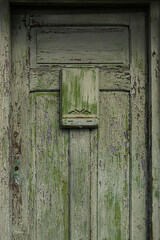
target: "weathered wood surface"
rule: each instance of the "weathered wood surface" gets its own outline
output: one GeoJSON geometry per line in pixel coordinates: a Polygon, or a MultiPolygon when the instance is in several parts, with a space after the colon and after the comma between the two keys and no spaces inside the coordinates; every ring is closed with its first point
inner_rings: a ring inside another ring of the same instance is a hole
{"type": "Polygon", "coordinates": [[[97,133],[93,131],[91,137],[89,130],[72,130],[70,133],[70,140],[68,144],[68,131],[59,129],[59,93],[31,93],[31,112],[32,118],[31,122],[32,144],[31,156],[30,191],[30,211],[33,228],[31,234],[32,238],[45,239],[52,239],[53,235],[61,239],[67,239],[69,228],[71,239],[78,239],[78,237],[83,237],[83,239],[88,239],[90,235],[90,229],[92,229],[92,239],[96,239],[96,216],[97,206],[96,197],[97,193],[96,188],[96,168],[97,156],[96,151],[97,133]],[[92,145],[92,151],[91,153],[90,144],[92,145]],[[68,148],[70,145],[69,155],[68,154],[68,148]],[[92,173],[92,185],[91,182],[91,171],[92,173]],[[68,200],[68,193],[70,193],[70,196],[68,200]],[[92,187],[92,196],[91,193],[91,185],[92,187]],[[91,195],[94,199],[90,199],[91,195]],[[90,138],[93,141],[90,143],[90,138]],[[90,210],[93,213],[90,215],[90,210]],[[35,124],[35,119],[37,120],[35,124]]]}
{"type": "MultiPolygon", "coordinates": [[[[112,239],[146,239],[149,226],[149,213],[146,204],[148,196],[148,160],[147,156],[148,140],[148,134],[146,117],[147,113],[147,81],[145,27],[145,14],[138,13],[118,14],[116,19],[110,13],[106,22],[114,24],[123,23],[131,25],[131,70],[117,66],[98,66],[100,74],[101,113],[99,133],[95,130],[70,130],[70,139],[67,132],[59,128],[59,93],[33,93],[37,91],[60,90],[59,79],[59,73],[64,66],[46,65],[38,66],[34,60],[36,58],[34,49],[36,37],[35,31],[31,31],[29,37],[31,43],[26,43],[31,49],[19,47],[19,53],[15,49],[13,53],[14,58],[13,71],[17,75],[13,79],[12,103],[13,107],[12,120],[12,129],[17,131],[19,135],[11,135],[17,146],[21,146],[22,153],[18,154],[16,146],[14,153],[20,161],[20,177],[26,178],[26,182],[18,185],[19,193],[15,192],[15,207],[18,198],[23,203],[14,211],[13,228],[13,235],[15,239],[37,239],[52,239],[54,234],[59,240],[68,237],[75,240],[80,238],[96,240],[112,239]],[[27,153],[29,134],[29,119],[27,115],[28,103],[28,78],[29,74],[26,67],[29,62],[31,64],[30,73],[31,92],[30,111],[30,128],[31,149],[27,153]],[[28,203],[25,199],[29,199],[29,217],[30,223],[26,227],[28,203]],[[29,177],[31,183],[27,183],[29,177]],[[26,189],[30,190],[27,194],[26,189]],[[137,25],[139,29],[137,34],[137,25]],[[24,219],[21,218],[24,213],[24,219]]],[[[13,41],[15,45],[26,41],[28,34],[23,27],[17,24],[15,28],[13,41]],[[20,36],[20,32],[24,33],[20,36]]]]}
{"type": "Polygon", "coordinates": [[[130,178],[131,184],[131,188],[130,192],[131,196],[131,207],[130,211],[131,223],[131,232],[130,239],[136,240],[147,239],[149,236],[149,221],[150,221],[148,213],[150,207],[149,205],[148,170],[148,165],[150,160],[148,156],[149,148],[148,135],[149,131],[148,126],[148,88],[147,65],[147,50],[146,52],[147,45],[146,32],[145,28],[146,24],[146,17],[145,13],[136,13],[130,16],[131,41],[132,42],[131,49],[132,54],[131,65],[131,111],[131,144],[132,142],[131,151],[131,169],[130,167],[131,174],[130,178]]]}
{"type": "Polygon", "coordinates": [[[130,142],[129,123],[130,125],[129,114],[130,109],[129,102],[129,93],[117,92],[102,92],[100,96],[100,121],[99,134],[98,157],[98,240],[107,239],[129,239],[129,207],[130,209],[129,200],[129,175],[130,160],[129,156],[130,152],[129,140],[130,142]]]}
{"type": "Polygon", "coordinates": [[[99,112],[99,73],[97,69],[93,68],[66,68],[62,70],[61,79],[61,106],[60,104],[61,110],[61,123],[63,127],[89,127],[93,128],[98,126],[99,112]]]}
{"type": "Polygon", "coordinates": [[[36,217],[37,213],[36,200],[35,202],[36,196],[36,187],[37,189],[36,183],[37,185],[36,178],[36,135],[36,120],[35,122],[36,116],[36,94],[31,94],[30,97],[30,122],[29,120],[30,128],[30,155],[29,153],[30,159],[30,163],[29,182],[29,229],[30,239],[36,239],[37,233],[37,229],[36,227],[37,221],[36,217]]]}
{"type": "MultiPolygon", "coordinates": [[[[112,67],[106,66],[107,67],[96,65],[97,69],[99,69],[99,89],[102,90],[115,90],[113,89],[120,90],[124,90],[129,91],[130,89],[130,81],[131,83],[130,76],[130,72],[126,67],[126,69],[119,66],[117,67],[116,65],[112,67]]],[[[60,86],[59,81],[61,68],[62,69],[64,68],[52,65],[50,66],[41,65],[36,68],[31,68],[30,71],[30,91],[49,90],[60,90],[60,86]]],[[[77,67],[81,67],[79,66],[77,65],[77,67]]]]}
{"type": "Polygon", "coordinates": [[[56,63],[60,64],[63,63],[86,63],[116,63],[121,64],[128,65],[129,55],[129,42],[128,27],[98,27],[70,27],[46,28],[42,31],[37,33],[37,43],[36,50],[37,58],[37,63],[56,63]],[[64,43],[64,38],[65,40],[65,46],[64,43]]]}
{"type": "Polygon", "coordinates": [[[119,67],[105,67],[100,68],[99,72],[100,86],[99,85],[100,90],[121,90],[130,91],[130,86],[131,80],[130,73],[129,69],[126,69],[119,66],[119,67]]]}
{"type": "Polygon", "coordinates": [[[9,166],[10,156],[9,151],[10,139],[9,116],[10,118],[9,111],[9,105],[10,87],[9,83],[10,73],[10,43],[9,38],[10,40],[9,23],[9,6],[8,1],[2,0],[0,2],[0,87],[0,143],[0,217],[0,239],[10,240],[10,221],[9,204],[10,206],[9,199],[9,166]]]}
{"type": "Polygon", "coordinates": [[[72,240],[77,239],[82,239],[86,240],[90,239],[90,167],[91,163],[90,156],[90,133],[88,129],[86,130],[71,130],[70,133],[70,235],[72,240]]]}
{"type": "MultiPolygon", "coordinates": [[[[117,26],[128,26],[129,22],[129,19],[128,8],[126,8],[126,11],[119,12],[115,12],[113,9],[105,8],[98,10],[103,13],[101,15],[98,13],[96,8],[86,8],[74,9],[74,11],[70,11],[72,10],[66,8],[65,10],[63,9],[58,10],[53,8],[51,9],[47,9],[46,7],[45,11],[42,9],[34,10],[34,9],[30,11],[30,24],[32,27],[47,26],[53,26],[53,22],[55,26],[60,25],[67,26],[71,26],[69,25],[76,26],[97,26],[110,25],[114,24],[117,26]],[[59,15],[58,13],[59,10],[59,15]]],[[[25,10],[23,9],[23,10],[25,14],[25,10]]],[[[36,43],[36,38],[35,41],[36,43]]]]}
{"type": "Polygon", "coordinates": [[[36,146],[35,144],[36,151],[36,196],[35,198],[36,204],[37,235],[37,239],[53,239],[53,235],[55,239],[68,239],[69,224],[68,209],[69,205],[68,198],[68,132],[59,128],[59,93],[41,93],[36,95],[36,120],[36,146]]]}
{"type": "Polygon", "coordinates": [[[155,1],[151,4],[150,18],[151,36],[150,40],[151,50],[150,56],[151,64],[151,81],[150,85],[151,89],[151,111],[149,116],[152,117],[152,130],[150,138],[152,139],[152,150],[151,154],[152,158],[152,238],[155,240],[160,238],[160,58],[159,54],[160,50],[160,4],[155,1]]]}
{"type": "Polygon", "coordinates": [[[11,217],[12,229],[11,236],[13,240],[22,239],[27,240],[29,237],[29,226],[28,221],[29,211],[28,204],[29,182],[29,162],[30,158],[29,153],[29,111],[29,93],[28,62],[28,33],[25,24],[25,19],[23,15],[19,16],[12,16],[12,43],[12,69],[11,90],[11,160],[10,164],[11,170],[10,180],[11,190],[11,210],[11,217]]]}
{"type": "MultiPolygon", "coordinates": [[[[30,71],[30,91],[46,90],[59,90],[60,88],[59,80],[60,74],[60,70],[59,70],[54,67],[53,67],[40,66],[36,68],[31,68],[30,71]]],[[[32,52],[32,49],[31,50],[32,52]]]]}
{"type": "Polygon", "coordinates": [[[90,219],[91,217],[90,222],[91,226],[90,227],[90,239],[93,240],[97,240],[98,232],[98,224],[97,226],[98,213],[97,209],[98,209],[98,171],[98,130],[96,129],[90,131],[90,162],[90,185],[91,183],[90,190],[90,213],[91,211],[90,219]]]}
{"type": "MultiPolygon", "coordinates": [[[[37,39],[36,35],[41,33],[45,29],[51,29],[51,25],[53,29],[53,24],[54,22],[54,26],[59,25],[67,26],[72,24],[74,26],[84,26],[86,25],[91,27],[99,25],[102,29],[102,25],[116,25],[114,28],[117,28],[117,24],[118,25],[126,26],[124,27],[119,27],[122,29],[126,29],[126,33],[128,34],[128,29],[127,25],[129,25],[129,15],[127,11],[122,13],[121,12],[116,13],[112,11],[108,12],[107,9],[99,18],[99,14],[94,10],[76,10],[71,13],[70,11],[66,9],[66,11],[62,10],[58,11],[58,12],[53,9],[49,10],[43,10],[39,9],[38,11],[31,10],[28,15],[29,20],[30,24],[33,28],[31,28],[31,35],[30,50],[31,48],[30,55],[30,59],[32,68],[37,68],[36,50],[37,48],[37,39]],[[42,29],[39,27],[43,27],[42,29]]],[[[128,52],[126,53],[125,54],[123,50],[122,53],[124,53],[124,59],[127,64],[128,62],[128,52]]],[[[47,47],[47,43],[45,43],[45,47],[47,47]]],[[[24,13],[25,15],[25,9],[24,11],[23,9],[24,13]]],[[[47,56],[44,57],[47,58],[47,56]]],[[[83,61],[80,62],[83,63],[83,61]]]]}

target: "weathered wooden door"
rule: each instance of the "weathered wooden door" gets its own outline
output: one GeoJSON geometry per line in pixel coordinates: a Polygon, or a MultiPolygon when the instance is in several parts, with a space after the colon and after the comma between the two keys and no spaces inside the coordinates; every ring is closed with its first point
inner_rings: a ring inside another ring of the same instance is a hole
{"type": "Polygon", "coordinates": [[[110,240],[129,239],[142,240],[149,239],[150,218],[149,171],[149,134],[147,114],[148,110],[147,29],[147,16],[144,10],[138,9],[83,9],[66,8],[62,9],[13,9],[12,14],[12,51],[11,112],[12,140],[11,151],[12,155],[11,168],[11,195],[12,239],[52,240],[110,240]],[[60,124],[60,111],[62,106],[60,101],[61,85],[61,72],[65,69],[96,69],[99,76],[99,122],[97,128],[62,128],[60,124]]]}

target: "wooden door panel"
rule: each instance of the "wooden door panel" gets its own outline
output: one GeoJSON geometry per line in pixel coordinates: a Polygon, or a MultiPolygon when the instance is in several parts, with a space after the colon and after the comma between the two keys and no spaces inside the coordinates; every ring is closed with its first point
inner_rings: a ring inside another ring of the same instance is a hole
{"type": "Polygon", "coordinates": [[[98,159],[98,239],[129,239],[129,178],[130,158],[129,160],[130,150],[130,134],[129,130],[130,124],[130,115],[129,96],[129,92],[116,92],[101,92],[100,97],[100,117],[99,136],[98,159]]]}
{"type": "MultiPolygon", "coordinates": [[[[46,8],[40,9],[30,9],[28,12],[29,20],[30,18],[29,24],[31,27],[52,26],[60,26],[69,25],[75,26],[73,25],[80,26],[93,26],[114,25],[129,26],[130,20],[130,14],[129,12],[133,13],[134,12],[143,12],[142,9],[131,9],[127,8],[119,9],[109,8],[111,7],[105,8],[95,8],[90,7],[85,9],[79,8],[75,8],[71,9],[67,8],[62,9],[50,9],[46,8]]],[[[23,11],[25,15],[25,10],[23,10],[23,11]]]]}
{"type": "Polygon", "coordinates": [[[50,63],[58,64],[63,63],[68,63],[66,64],[75,63],[117,63],[121,64],[128,65],[129,55],[128,47],[129,43],[128,27],[98,27],[78,27],[50,28],[44,28],[39,32],[37,33],[36,50],[36,56],[37,64],[50,63]],[[64,38],[65,40],[65,46],[64,43],[64,38]]]}
{"type": "Polygon", "coordinates": [[[35,147],[36,157],[35,161],[36,171],[36,196],[35,203],[36,207],[37,235],[37,239],[52,239],[53,235],[57,239],[67,239],[68,233],[68,164],[68,131],[63,130],[59,128],[59,93],[41,93],[36,95],[36,112],[35,116],[36,126],[36,143],[35,147]]]}
{"type": "Polygon", "coordinates": [[[116,13],[112,11],[99,13],[84,10],[83,14],[75,15],[76,10],[71,13],[58,10],[56,14],[54,10],[40,11],[29,10],[26,18],[15,11],[13,19],[14,24],[12,32],[12,71],[14,75],[12,85],[12,139],[13,145],[11,170],[18,160],[20,169],[18,185],[15,181],[13,172],[11,180],[12,186],[12,201],[11,205],[12,211],[13,239],[34,240],[38,239],[87,240],[110,240],[126,239],[139,240],[146,239],[149,226],[149,216],[146,204],[148,196],[147,190],[148,184],[148,157],[148,134],[147,129],[148,123],[146,119],[147,111],[147,88],[148,80],[147,76],[146,31],[146,25],[145,12],[120,11],[116,13]],[[60,90],[61,72],[64,67],[92,67],[99,70],[99,94],[100,112],[98,129],[71,129],[65,130],[60,128],[60,90]],[[82,47],[77,48],[76,42],[77,36],[82,39],[81,44],[90,50],[92,56],[87,55],[82,47]],[[72,46],[72,42],[74,42],[72,51],[70,53],[67,48],[72,46]],[[68,40],[68,45],[62,35],[62,31],[68,40]],[[66,58],[64,62],[63,51],[66,58]],[[75,30],[78,35],[74,36],[75,30]],[[58,40],[52,41],[53,37],[58,40]]]}
{"type": "Polygon", "coordinates": [[[91,189],[90,182],[90,144],[90,130],[81,130],[83,131],[75,130],[70,130],[70,180],[69,178],[70,184],[70,235],[71,239],[82,239],[86,240],[90,238],[90,193],[91,189]]]}

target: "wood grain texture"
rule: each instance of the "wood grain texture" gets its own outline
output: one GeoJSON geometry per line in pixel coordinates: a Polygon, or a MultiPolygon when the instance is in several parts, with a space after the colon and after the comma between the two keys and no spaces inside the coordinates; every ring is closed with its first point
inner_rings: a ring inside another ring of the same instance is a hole
{"type": "Polygon", "coordinates": [[[149,132],[147,120],[148,109],[147,98],[148,83],[147,70],[147,53],[145,49],[147,45],[146,38],[146,32],[145,28],[146,24],[146,17],[145,13],[136,13],[130,17],[131,39],[132,44],[131,49],[132,56],[131,63],[131,107],[132,111],[131,118],[131,143],[132,141],[131,153],[131,210],[130,214],[131,218],[131,239],[136,240],[147,239],[147,234],[149,221],[148,216],[148,207],[146,208],[148,197],[148,192],[147,194],[148,186],[148,153],[148,132],[149,132]]]}
{"type": "Polygon", "coordinates": [[[151,152],[152,158],[152,239],[160,239],[160,203],[160,163],[159,159],[160,155],[160,121],[159,123],[160,115],[160,108],[159,110],[160,102],[160,84],[159,79],[160,75],[159,60],[159,53],[160,49],[159,45],[160,39],[160,5],[158,2],[154,1],[151,6],[150,16],[151,38],[150,37],[151,52],[150,56],[151,62],[151,111],[150,116],[152,116],[152,154],[151,152]]]}
{"type": "Polygon", "coordinates": [[[99,110],[99,73],[97,69],[93,68],[65,68],[62,70],[61,83],[61,123],[63,127],[89,127],[93,128],[98,126],[99,110]]]}
{"type": "Polygon", "coordinates": [[[11,161],[11,188],[12,192],[11,197],[12,234],[12,239],[22,239],[26,240],[29,236],[29,232],[28,215],[29,215],[28,208],[29,178],[28,180],[29,168],[29,127],[29,97],[28,58],[28,41],[27,30],[25,24],[25,19],[23,15],[17,17],[15,14],[12,18],[12,70],[11,93],[11,152],[12,156],[11,161]]]}
{"type": "Polygon", "coordinates": [[[98,130],[96,129],[90,131],[90,153],[91,160],[90,177],[90,181],[91,187],[90,185],[91,190],[90,195],[91,203],[90,201],[91,206],[90,208],[91,214],[91,218],[90,237],[91,240],[97,240],[98,228],[97,220],[98,218],[98,183],[97,185],[98,181],[98,130]]]}
{"type": "Polygon", "coordinates": [[[130,165],[129,158],[129,93],[117,92],[103,92],[100,96],[100,121],[99,136],[98,159],[98,240],[110,239],[114,240],[123,239],[129,239],[129,163],[130,165]]]}
{"type": "Polygon", "coordinates": [[[9,17],[10,19],[9,12],[9,6],[8,1],[2,0],[0,2],[0,87],[0,143],[0,171],[1,169],[0,178],[0,217],[1,215],[0,222],[0,239],[4,239],[9,240],[10,238],[10,221],[9,204],[10,206],[9,199],[9,166],[10,156],[9,149],[10,141],[9,114],[10,113],[9,108],[10,86],[10,42],[9,17]]]}
{"type": "Polygon", "coordinates": [[[73,240],[83,239],[86,240],[90,239],[90,167],[91,163],[90,158],[90,130],[80,130],[74,129],[76,130],[70,130],[70,238],[73,240]]]}
{"type": "MultiPolygon", "coordinates": [[[[39,67],[33,68],[30,69],[30,91],[49,90],[60,90],[60,73],[63,68],[62,66],[58,66],[50,65],[52,66],[46,65],[40,65],[39,67]]],[[[113,89],[120,90],[124,90],[129,91],[130,89],[130,83],[131,81],[130,76],[130,72],[127,68],[117,67],[116,65],[111,67],[112,66],[101,66],[97,65],[95,66],[99,71],[99,89],[102,90],[115,90],[113,89]]],[[[86,67],[88,66],[83,65],[80,67],[86,67]]],[[[78,69],[80,66],[81,65],[77,65],[78,69]]],[[[93,66],[89,65],[88,67],[93,67],[93,66]]]]}
{"type": "Polygon", "coordinates": [[[64,130],[59,129],[59,94],[55,93],[48,93],[44,94],[37,94],[36,103],[36,153],[36,200],[37,210],[36,214],[37,218],[37,239],[53,239],[53,235],[55,239],[68,239],[68,231],[69,227],[68,222],[68,208],[69,204],[68,199],[68,132],[64,130]]]}
{"type": "MultiPolygon", "coordinates": [[[[52,239],[53,235],[58,239],[90,239],[94,240],[119,239],[146,239],[149,229],[147,204],[148,170],[148,158],[147,154],[148,140],[148,134],[146,117],[147,113],[147,92],[146,49],[145,13],[135,13],[111,13],[102,15],[102,19],[96,15],[91,16],[92,22],[115,24],[122,24],[129,25],[129,17],[131,26],[130,32],[131,40],[131,68],[114,65],[95,65],[99,70],[100,75],[101,105],[101,116],[99,133],[95,130],[70,130],[70,142],[68,142],[68,132],[59,128],[59,93],[42,93],[43,91],[60,91],[60,86],[59,82],[60,78],[59,74],[65,65],[41,64],[36,64],[36,31],[42,32],[32,20],[37,18],[31,15],[31,25],[36,25],[28,32],[22,31],[23,27],[17,23],[13,40],[15,45],[21,43],[18,51],[14,48],[13,54],[14,56],[13,73],[17,76],[12,79],[12,99],[13,112],[12,116],[13,128],[19,135],[12,134],[12,138],[16,143],[14,154],[21,161],[20,165],[21,171],[19,176],[27,180],[20,186],[20,192],[15,195],[22,203],[22,207],[17,204],[18,200],[13,203],[17,206],[17,213],[14,209],[13,233],[14,239],[52,239]],[[28,77],[30,73],[30,89],[31,93],[30,106],[30,139],[32,148],[28,151],[29,127],[29,119],[26,113],[28,107],[29,91],[28,77]],[[27,34],[31,40],[27,44],[29,48],[21,48],[22,40],[25,44],[27,34]],[[27,197],[29,201],[29,223],[27,227],[27,197]],[[30,72],[26,72],[27,63],[31,64],[30,72]],[[18,153],[17,146],[21,146],[22,154],[18,153]],[[28,179],[30,180],[30,188],[26,188],[28,179]],[[23,213],[25,218],[20,225],[23,213]],[[19,32],[23,32],[21,37],[19,32]],[[128,127],[132,127],[131,132],[128,127]],[[53,155],[54,161],[51,161],[53,155]]],[[[42,24],[51,25],[54,18],[62,24],[66,20],[71,22],[74,14],[63,17],[48,15],[48,20],[45,14],[39,17],[42,24]]],[[[76,18],[76,23],[87,23],[87,14],[84,14],[84,18],[76,18]]],[[[158,207],[158,197],[153,206],[158,207]]],[[[155,212],[154,218],[160,218],[155,212]]],[[[156,184],[158,190],[158,180],[156,184]]]]}
{"type": "MultiPolygon", "coordinates": [[[[91,26],[96,26],[109,25],[116,24],[114,25],[128,26],[129,22],[129,16],[128,11],[116,12],[115,14],[114,10],[113,10],[106,8],[100,9],[101,13],[102,11],[101,17],[97,11],[95,7],[95,9],[91,8],[85,8],[87,9],[81,8],[82,9],[77,8],[72,11],[69,9],[61,9],[58,11],[57,9],[51,8],[53,9],[46,9],[30,10],[30,24],[32,27],[47,26],[53,26],[53,22],[55,27],[60,25],[67,26],[71,24],[72,22],[72,26],[86,26],[84,25],[91,26]]],[[[25,14],[25,10],[23,10],[24,12],[25,14]]]]}
{"type": "Polygon", "coordinates": [[[30,94],[30,105],[29,110],[30,110],[29,114],[30,120],[29,122],[30,126],[30,161],[29,181],[29,231],[30,239],[36,239],[37,231],[37,221],[36,216],[37,208],[35,199],[36,199],[36,156],[36,120],[35,122],[36,116],[36,94],[30,94]]]}
{"type": "Polygon", "coordinates": [[[59,83],[59,74],[60,70],[54,67],[41,66],[36,68],[31,68],[30,71],[30,91],[47,90],[60,90],[59,83]]]}
{"type": "Polygon", "coordinates": [[[120,67],[112,67],[114,68],[107,66],[109,67],[104,67],[100,68],[99,72],[100,86],[100,90],[123,90],[130,91],[130,81],[131,83],[130,75],[130,71],[127,69],[120,67]]]}
{"type": "Polygon", "coordinates": [[[88,28],[84,27],[60,27],[54,29],[53,27],[51,28],[43,28],[41,32],[37,33],[37,48],[36,46],[37,54],[37,64],[41,63],[59,63],[57,64],[64,63],[114,63],[128,65],[129,55],[129,44],[128,27],[92,27],[88,28]]]}

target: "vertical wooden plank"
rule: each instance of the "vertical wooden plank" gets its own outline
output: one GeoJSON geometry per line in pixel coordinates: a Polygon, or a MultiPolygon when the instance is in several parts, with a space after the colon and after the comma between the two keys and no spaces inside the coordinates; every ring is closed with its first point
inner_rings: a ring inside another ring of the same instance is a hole
{"type": "Polygon", "coordinates": [[[36,154],[36,200],[37,216],[36,214],[37,222],[37,239],[42,240],[46,239],[47,240],[55,239],[68,240],[68,228],[69,230],[68,222],[69,218],[68,217],[68,150],[68,131],[59,128],[59,93],[37,93],[36,96],[36,154]]]}
{"type": "Polygon", "coordinates": [[[100,97],[100,117],[99,134],[98,157],[98,240],[110,239],[115,240],[125,239],[129,239],[129,93],[125,92],[101,92],[100,97]]]}
{"type": "Polygon", "coordinates": [[[30,239],[36,239],[36,216],[37,208],[35,200],[36,196],[36,154],[36,112],[36,94],[34,93],[32,94],[30,94],[30,160],[29,164],[30,168],[29,177],[29,231],[30,239]]]}
{"type": "Polygon", "coordinates": [[[160,158],[160,103],[160,74],[159,70],[160,62],[159,64],[160,56],[160,6],[159,1],[153,1],[151,5],[150,18],[150,23],[151,33],[150,40],[151,50],[150,48],[151,70],[150,74],[151,76],[151,100],[152,122],[152,148],[151,152],[152,158],[152,239],[160,239],[160,158]]]}
{"type": "Polygon", "coordinates": [[[28,209],[28,193],[29,181],[28,177],[29,169],[29,137],[29,86],[28,69],[29,69],[28,62],[29,64],[28,56],[28,35],[26,23],[26,19],[23,15],[15,16],[15,14],[12,18],[12,67],[11,96],[11,147],[12,149],[11,168],[12,204],[12,239],[22,239],[24,240],[29,238],[28,209]]]}
{"type": "Polygon", "coordinates": [[[81,239],[86,240],[90,239],[90,134],[89,130],[82,129],[80,130],[75,129],[70,131],[70,236],[71,240],[77,240],[81,239]]]}
{"type": "Polygon", "coordinates": [[[96,129],[92,130],[91,131],[91,144],[90,149],[91,155],[90,153],[91,159],[91,169],[90,174],[91,194],[90,199],[91,203],[91,224],[90,228],[91,234],[91,240],[97,240],[97,235],[98,231],[97,227],[97,216],[98,218],[97,212],[98,204],[98,200],[97,196],[98,192],[97,184],[98,180],[98,170],[97,166],[98,162],[98,130],[96,129]]]}
{"type": "Polygon", "coordinates": [[[10,90],[9,92],[10,84],[9,86],[10,70],[10,35],[9,26],[10,22],[9,17],[9,1],[5,0],[0,0],[0,87],[0,143],[0,167],[1,171],[0,178],[0,214],[1,218],[0,223],[0,239],[9,239],[10,237],[9,216],[10,218],[9,209],[9,154],[10,133],[9,124],[9,98],[10,90]]]}
{"type": "Polygon", "coordinates": [[[130,13],[130,23],[131,45],[131,64],[130,68],[131,76],[131,107],[132,111],[131,118],[131,144],[132,142],[131,151],[131,158],[132,162],[131,167],[131,209],[130,214],[131,220],[130,239],[136,240],[147,239],[148,217],[148,210],[147,201],[148,197],[147,193],[148,181],[148,173],[147,169],[148,165],[148,131],[147,116],[148,112],[147,99],[147,86],[148,82],[147,71],[147,57],[146,20],[146,13],[144,12],[130,13]]]}

